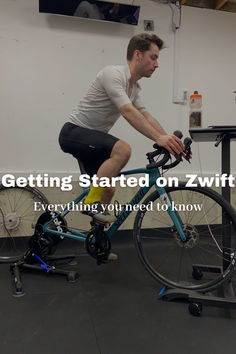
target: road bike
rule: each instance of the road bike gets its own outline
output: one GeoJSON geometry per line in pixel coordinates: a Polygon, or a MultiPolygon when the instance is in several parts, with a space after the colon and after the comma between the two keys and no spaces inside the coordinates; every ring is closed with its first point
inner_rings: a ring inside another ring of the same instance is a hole
{"type": "MultiPolygon", "coordinates": [[[[29,246],[25,253],[16,257],[20,262],[32,263],[53,254],[58,244],[66,238],[72,239],[83,243],[88,254],[94,258],[99,265],[105,263],[111,250],[111,239],[136,206],[140,206],[135,218],[133,229],[133,240],[140,260],[151,276],[169,288],[177,288],[205,292],[215,289],[231,278],[235,270],[236,252],[236,214],[232,206],[215,191],[209,188],[201,187],[186,187],[185,183],[181,182],[176,186],[161,186],[157,183],[165,172],[178,165],[183,159],[181,155],[172,157],[166,149],[154,144],[154,151],[147,153],[148,163],[146,167],[122,172],[123,176],[133,175],[148,174],[149,186],[141,187],[129,202],[123,204],[115,222],[110,225],[99,223],[93,217],[90,229],[85,231],[78,230],[67,225],[66,217],[71,211],[70,206],[79,204],[88,193],[89,189],[84,189],[82,193],[72,201],[63,212],[52,212],[48,211],[39,216],[34,226],[34,234],[29,241],[29,246]],[[150,191],[152,187],[155,191],[150,191]]],[[[13,260],[12,253],[3,247],[8,237],[16,235],[18,228],[23,233],[24,228],[19,227],[21,219],[16,217],[17,212],[13,210],[7,213],[4,212],[4,207],[0,192],[1,231],[5,237],[0,237],[1,247],[0,262],[13,260]],[[9,215],[14,216],[15,224],[15,230],[11,224],[9,215]]],[[[184,141],[186,148],[186,159],[190,159],[191,151],[191,139],[187,137],[184,141]]],[[[36,193],[35,197],[47,204],[43,197],[36,193]]],[[[16,237],[11,242],[11,248],[13,248],[16,237]]],[[[81,164],[81,173],[85,172],[81,164]]],[[[46,268],[48,272],[53,269],[46,268]]],[[[42,262],[43,267],[46,263],[42,262]]]]}

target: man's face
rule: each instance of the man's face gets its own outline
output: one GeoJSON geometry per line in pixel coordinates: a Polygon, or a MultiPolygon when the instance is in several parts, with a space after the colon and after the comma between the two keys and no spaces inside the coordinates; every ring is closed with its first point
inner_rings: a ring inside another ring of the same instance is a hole
{"type": "Polygon", "coordinates": [[[147,51],[142,53],[140,52],[139,60],[138,61],[138,65],[137,69],[140,76],[145,77],[151,77],[151,76],[158,67],[158,61],[157,61],[159,57],[159,50],[158,46],[153,43],[151,43],[150,49],[147,51]]]}

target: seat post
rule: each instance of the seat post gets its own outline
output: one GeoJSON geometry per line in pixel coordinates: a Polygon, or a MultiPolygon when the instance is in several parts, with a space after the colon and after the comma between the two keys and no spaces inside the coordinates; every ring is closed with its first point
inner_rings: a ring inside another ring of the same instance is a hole
{"type": "Polygon", "coordinates": [[[80,159],[77,158],[77,159],[79,166],[81,174],[87,174],[86,170],[83,163],[80,159]]]}

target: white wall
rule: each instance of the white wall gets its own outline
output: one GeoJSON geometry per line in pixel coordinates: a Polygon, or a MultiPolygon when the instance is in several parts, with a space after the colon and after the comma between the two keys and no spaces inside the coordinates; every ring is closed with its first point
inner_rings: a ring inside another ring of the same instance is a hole
{"type": "MultiPolygon", "coordinates": [[[[143,79],[141,83],[143,100],[151,113],[158,118],[169,133],[180,128],[187,134],[188,128],[188,107],[172,104],[173,84],[173,59],[174,35],[171,29],[171,11],[168,5],[161,4],[146,0],[128,0],[119,2],[141,5],[140,23],[137,27],[119,24],[106,23],[38,13],[38,0],[0,0],[0,71],[1,83],[0,94],[1,116],[1,137],[0,141],[1,161],[1,173],[34,172],[56,173],[61,172],[65,174],[78,170],[76,160],[60,150],[58,143],[58,134],[68,115],[80,99],[99,69],[108,64],[125,64],[126,48],[130,37],[136,33],[143,32],[143,19],[153,19],[155,23],[155,32],[166,41],[168,48],[162,51],[159,62],[160,68],[151,79],[143,79]]],[[[182,95],[182,89],[187,89],[190,93],[197,88],[203,95],[203,125],[218,124],[236,124],[236,104],[233,92],[236,88],[236,14],[188,7],[183,7],[182,25],[175,38],[178,48],[177,62],[178,70],[176,74],[177,78],[178,95],[182,95]]],[[[133,155],[127,168],[145,166],[145,153],[151,149],[152,142],[139,134],[121,118],[110,133],[129,141],[133,149],[133,155]]],[[[220,171],[220,148],[216,149],[212,143],[202,143],[199,148],[203,171],[207,173],[215,173],[220,171]]],[[[199,162],[197,156],[197,144],[193,144],[194,156],[191,166],[185,163],[175,171],[183,172],[199,171],[199,162]]],[[[236,170],[236,160],[232,158],[232,172],[236,170]]],[[[231,148],[233,156],[236,150],[234,141],[231,148]]]]}

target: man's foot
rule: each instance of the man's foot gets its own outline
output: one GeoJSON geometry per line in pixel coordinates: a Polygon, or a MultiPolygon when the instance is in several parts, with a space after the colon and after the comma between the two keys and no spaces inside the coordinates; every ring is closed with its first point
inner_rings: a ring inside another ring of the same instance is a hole
{"type": "Polygon", "coordinates": [[[95,203],[89,204],[84,204],[84,209],[82,212],[83,214],[88,215],[92,217],[96,220],[102,223],[111,223],[117,220],[115,216],[110,214],[108,211],[104,210],[104,208],[99,201],[95,203]]]}
{"type": "Polygon", "coordinates": [[[110,252],[112,253],[109,253],[107,260],[110,261],[117,261],[118,259],[118,255],[114,253],[110,252]]]}

